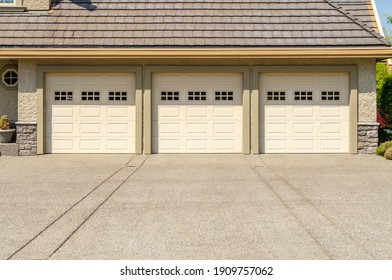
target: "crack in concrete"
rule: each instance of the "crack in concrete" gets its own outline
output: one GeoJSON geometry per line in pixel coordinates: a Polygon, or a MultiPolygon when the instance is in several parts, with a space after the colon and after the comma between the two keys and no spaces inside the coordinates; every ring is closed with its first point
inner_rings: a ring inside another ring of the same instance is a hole
{"type": "MultiPolygon", "coordinates": [[[[262,163],[262,167],[268,169],[276,178],[282,182],[302,198],[305,202],[325,219],[331,225],[338,231],[350,240],[351,240],[353,244],[374,259],[376,259],[375,256],[355,240],[351,235],[338,225],[330,218],[325,214],[299,190],[278,173],[273,170],[258,156],[260,162],[262,163]]],[[[283,204],[291,214],[294,217],[307,233],[318,245],[322,250],[330,259],[334,259],[334,254],[327,249],[317,238],[314,233],[304,221],[302,221],[300,217],[291,206],[287,204],[284,197],[282,197],[268,181],[268,179],[263,178],[257,170],[258,166],[252,165],[250,161],[246,160],[252,169],[260,179],[268,188],[283,204]]]]}
{"type": "MultiPolygon", "coordinates": [[[[146,160],[147,160],[148,156],[146,156],[138,166],[116,187],[105,200],[96,207],[93,211],[68,237],[46,258],[50,259],[61,247],[65,245],[68,241],[96,212],[114,195],[124,184],[127,181],[142,167],[146,160]]],[[[125,168],[130,168],[129,164],[134,159],[132,158],[126,165],[119,170],[120,171],[124,169],[125,168]]]]}
{"type": "Polygon", "coordinates": [[[76,207],[89,197],[104,184],[124,169],[135,157],[135,155],[133,155],[131,159],[123,166],[117,170],[95,187],[78,201],[75,203],[69,208],[49,224],[37,234],[17,250],[6,259],[10,260],[40,236],[50,228],[57,222],[65,216],[76,207]]]}
{"type": "Polygon", "coordinates": [[[353,238],[350,234],[337,224],[334,220],[329,217],[323,212],[310,200],[304,195],[302,191],[297,188],[289,182],[282,176],[277,172],[268,167],[266,163],[260,158],[260,160],[264,163],[265,167],[278,177],[283,182],[290,187],[296,192],[308,203],[319,213],[326,219],[337,229],[340,231],[350,239],[356,246],[364,251],[370,256],[374,259],[376,259],[376,258],[368,249],[364,247],[353,238]]]}

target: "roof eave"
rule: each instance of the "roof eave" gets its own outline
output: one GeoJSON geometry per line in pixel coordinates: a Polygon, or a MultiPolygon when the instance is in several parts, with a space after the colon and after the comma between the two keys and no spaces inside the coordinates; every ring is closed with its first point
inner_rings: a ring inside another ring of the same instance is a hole
{"type": "Polygon", "coordinates": [[[34,48],[16,49],[12,48],[8,49],[0,49],[0,59],[25,59],[48,58],[144,58],[372,58],[383,59],[392,58],[392,47],[381,47],[379,48],[259,48],[257,49],[249,48],[155,48],[146,49],[146,48],[125,49],[103,48],[96,49],[90,48],[80,49],[82,48],[69,48],[65,49],[51,48],[34,48]]]}

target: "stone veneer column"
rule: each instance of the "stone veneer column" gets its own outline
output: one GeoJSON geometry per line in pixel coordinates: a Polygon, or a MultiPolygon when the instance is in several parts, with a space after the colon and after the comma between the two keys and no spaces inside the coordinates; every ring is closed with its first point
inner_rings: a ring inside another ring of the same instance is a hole
{"type": "Polygon", "coordinates": [[[375,150],[378,145],[378,132],[379,124],[377,123],[359,123],[358,126],[358,153],[361,154],[374,154],[375,150]]]}
{"type": "Polygon", "coordinates": [[[30,156],[37,155],[37,123],[33,122],[17,122],[16,125],[16,142],[19,146],[19,155],[22,156],[30,156]]]}

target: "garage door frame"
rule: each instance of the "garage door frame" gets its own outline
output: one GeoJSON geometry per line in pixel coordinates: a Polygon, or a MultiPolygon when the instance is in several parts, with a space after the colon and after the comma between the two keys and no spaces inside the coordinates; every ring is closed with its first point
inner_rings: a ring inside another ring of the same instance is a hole
{"type": "Polygon", "coordinates": [[[144,154],[152,154],[152,77],[154,73],[232,73],[242,73],[243,81],[243,122],[242,135],[243,139],[242,144],[242,154],[250,154],[250,141],[251,137],[250,126],[250,98],[249,67],[245,66],[149,66],[145,67],[144,98],[144,105],[143,109],[144,115],[144,154]]]}
{"type": "Polygon", "coordinates": [[[351,154],[357,154],[357,130],[358,108],[358,73],[357,66],[352,65],[342,66],[318,66],[314,65],[312,66],[257,66],[253,67],[252,83],[251,104],[252,108],[251,119],[252,128],[251,145],[252,154],[259,154],[260,152],[260,106],[259,100],[260,96],[260,75],[264,73],[316,73],[320,72],[324,73],[345,72],[349,72],[349,125],[350,129],[349,136],[349,150],[351,154]]]}
{"type": "Polygon", "coordinates": [[[37,154],[44,154],[46,149],[45,137],[46,133],[45,123],[46,117],[45,106],[46,94],[45,90],[46,86],[45,78],[47,73],[108,73],[130,73],[135,75],[135,105],[136,109],[135,132],[135,154],[142,154],[143,149],[142,140],[142,133],[143,129],[142,126],[143,106],[142,77],[142,67],[132,66],[37,66],[37,106],[38,110],[37,123],[37,154]]]}

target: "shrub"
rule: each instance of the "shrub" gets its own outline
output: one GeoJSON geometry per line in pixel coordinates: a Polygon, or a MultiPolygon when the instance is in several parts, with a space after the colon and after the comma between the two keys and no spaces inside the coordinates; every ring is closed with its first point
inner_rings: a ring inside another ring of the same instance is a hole
{"type": "Polygon", "coordinates": [[[390,75],[385,78],[380,94],[380,98],[379,111],[381,117],[384,121],[384,126],[390,128],[392,127],[392,75],[390,75]]]}
{"type": "Polygon", "coordinates": [[[4,115],[0,117],[0,128],[1,130],[5,130],[10,128],[8,117],[7,115],[4,115]]]}
{"type": "Polygon", "coordinates": [[[387,150],[392,147],[392,141],[389,141],[385,142],[379,145],[376,149],[376,154],[380,156],[384,156],[384,155],[386,151],[387,150]]]}
{"type": "Polygon", "coordinates": [[[389,160],[392,160],[392,147],[388,148],[390,149],[387,149],[384,155],[385,158],[389,160]]]}
{"type": "Polygon", "coordinates": [[[384,84],[385,79],[389,74],[387,65],[382,63],[378,63],[376,66],[376,80],[377,98],[377,105],[379,108],[380,104],[380,99],[382,88],[382,87],[384,84]]]}

